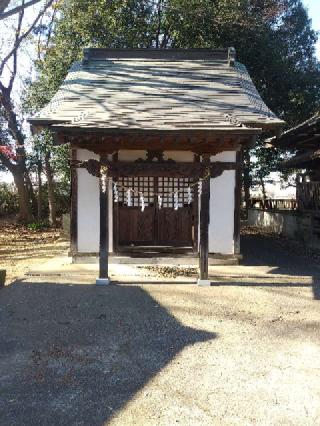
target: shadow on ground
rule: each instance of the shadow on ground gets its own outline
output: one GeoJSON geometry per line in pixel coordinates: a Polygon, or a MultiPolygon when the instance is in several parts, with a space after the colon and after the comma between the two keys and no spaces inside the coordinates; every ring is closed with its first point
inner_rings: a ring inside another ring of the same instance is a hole
{"type": "Polygon", "coordinates": [[[0,333],[0,381],[1,387],[0,416],[2,425],[42,424],[51,425],[102,425],[129,401],[154,376],[169,363],[186,346],[216,338],[215,334],[183,326],[162,306],[145,291],[138,286],[110,286],[101,288],[91,285],[54,284],[43,282],[32,283],[16,282],[0,291],[1,312],[0,333]]]}
{"type": "MultiPolygon", "coordinates": [[[[275,239],[260,235],[243,235],[241,238],[241,248],[243,255],[243,259],[242,264],[248,266],[270,266],[269,274],[279,274],[290,275],[295,277],[304,276],[312,276],[312,287],[314,299],[320,300],[320,265],[302,255],[300,256],[290,251],[290,242],[288,239],[285,245],[281,247],[275,243],[275,239]]],[[[289,287],[304,286],[303,283],[296,282],[291,284],[285,285],[289,287]]],[[[276,283],[268,285],[277,287],[282,286],[276,283]]]]}

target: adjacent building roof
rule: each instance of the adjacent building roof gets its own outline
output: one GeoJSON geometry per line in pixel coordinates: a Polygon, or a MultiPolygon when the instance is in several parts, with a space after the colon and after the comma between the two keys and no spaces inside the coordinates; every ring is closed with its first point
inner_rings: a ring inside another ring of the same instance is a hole
{"type": "Polygon", "coordinates": [[[304,122],[282,133],[279,137],[273,138],[270,142],[276,147],[282,148],[294,151],[304,149],[315,149],[319,148],[320,142],[320,113],[317,113],[312,117],[304,122]]]}
{"type": "Polygon", "coordinates": [[[259,95],[244,65],[236,62],[234,49],[225,50],[194,50],[172,49],[165,50],[147,49],[85,49],[83,61],[74,63],[58,91],[47,106],[29,120],[35,126],[47,126],[56,128],[62,128],[118,130],[169,130],[190,129],[229,130],[233,129],[244,130],[249,127],[260,128],[273,128],[281,126],[285,123],[276,117],[268,108],[259,95]]]}
{"type": "Polygon", "coordinates": [[[273,146],[290,151],[296,155],[291,158],[280,163],[282,168],[306,168],[311,169],[319,166],[320,160],[320,112],[304,122],[286,131],[281,135],[270,140],[273,146]]]}
{"type": "Polygon", "coordinates": [[[282,168],[286,168],[288,169],[292,168],[297,169],[312,169],[315,167],[319,168],[320,160],[320,149],[314,149],[316,150],[312,150],[304,152],[299,153],[291,158],[282,162],[281,165],[282,168]]]}

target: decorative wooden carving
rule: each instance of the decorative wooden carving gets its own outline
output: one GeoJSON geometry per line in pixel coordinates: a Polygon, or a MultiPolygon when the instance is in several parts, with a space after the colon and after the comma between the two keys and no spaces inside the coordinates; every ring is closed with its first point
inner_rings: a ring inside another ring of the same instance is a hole
{"type": "Polygon", "coordinates": [[[108,175],[114,177],[119,177],[123,176],[132,177],[136,176],[147,177],[185,177],[196,178],[203,177],[206,173],[207,168],[210,172],[210,177],[213,178],[220,176],[225,170],[235,170],[237,167],[236,163],[228,162],[215,162],[206,164],[202,163],[187,163],[183,162],[177,163],[166,162],[162,163],[154,162],[149,163],[145,162],[134,163],[132,162],[111,162],[107,160],[100,161],[91,159],[90,160],[81,162],[77,161],[72,161],[70,166],[84,168],[92,175],[98,177],[100,176],[100,168],[102,164],[108,168],[108,175]]]}
{"type": "Polygon", "coordinates": [[[164,163],[175,163],[175,161],[171,159],[165,160],[164,157],[164,153],[165,152],[161,151],[148,150],[147,153],[146,159],[138,158],[140,159],[135,160],[135,163],[155,163],[155,162],[163,164],[164,163]]]}
{"type": "Polygon", "coordinates": [[[99,161],[92,159],[88,159],[90,160],[86,161],[82,164],[85,166],[83,167],[87,169],[88,173],[94,176],[99,177],[100,177],[100,174],[101,164],[99,161]]]}

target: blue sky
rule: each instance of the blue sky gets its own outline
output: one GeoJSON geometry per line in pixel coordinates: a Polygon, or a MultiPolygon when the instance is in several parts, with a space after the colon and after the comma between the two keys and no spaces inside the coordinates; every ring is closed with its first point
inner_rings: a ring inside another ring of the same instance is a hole
{"type": "MultiPolygon", "coordinates": [[[[308,8],[309,15],[312,20],[312,24],[314,29],[318,31],[320,31],[320,0],[303,0],[304,5],[308,8]]],[[[317,46],[317,55],[320,60],[320,41],[319,39],[317,46]]]]}

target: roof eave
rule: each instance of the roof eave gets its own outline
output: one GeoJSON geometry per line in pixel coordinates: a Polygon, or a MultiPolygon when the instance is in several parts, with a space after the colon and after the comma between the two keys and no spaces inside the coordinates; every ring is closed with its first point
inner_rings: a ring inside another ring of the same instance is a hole
{"type": "Polygon", "coordinates": [[[237,127],[223,128],[219,127],[215,128],[174,128],[176,129],[168,128],[156,128],[158,129],[150,128],[104,128],[90,127],[72,126],[54,125],[49,127],[53,131],[59,133],[73,133],[77,132],[86,133],[102,133],[107,134],[124,133],[128,134],[131,133],[135,134],[138,133],[151,134],[172,133],[170,134],[179,133],[194,133],[223,134],[244,134],[257,135],[263,132],[263,127],[237,127]]]}

